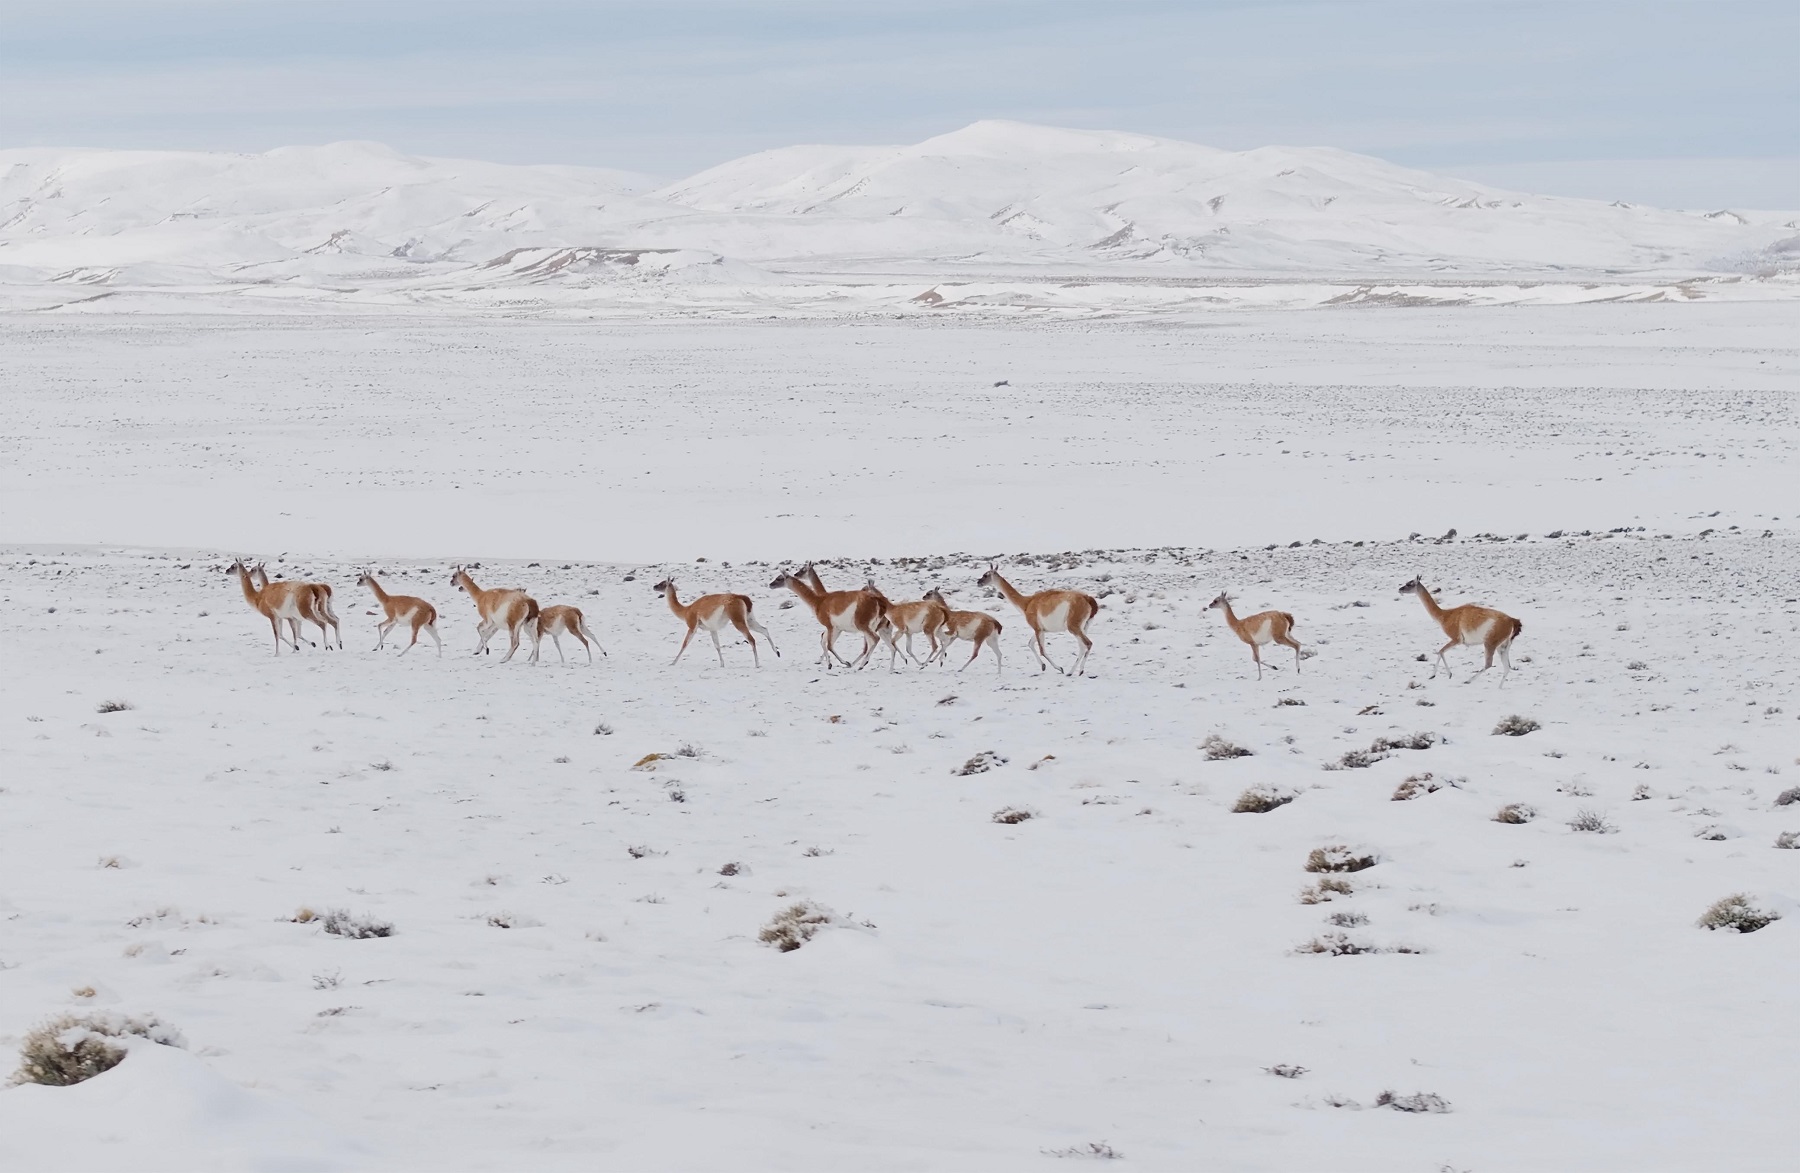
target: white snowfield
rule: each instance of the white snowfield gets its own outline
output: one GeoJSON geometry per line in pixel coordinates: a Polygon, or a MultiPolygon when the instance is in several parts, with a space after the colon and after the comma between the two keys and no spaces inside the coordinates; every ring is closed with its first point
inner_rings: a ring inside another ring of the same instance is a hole
{"type": "Polygon", "coordinates": [[[1773,1170],[1790,1168],[1800,929],[1800,801],[1800,574],[1793,470],[1800,363],[1792,302],[1206,311],[1139,321],[522,321],[472,314],[0,315],[6,421],[0,429],[0,1054],[47,1018],[90,1009],[159,1015],[186,1037],[76,1087],[0,1089],[0,1168],[41,1170],[1032,1169],[1113,1153],[1146,1170],[1773,1170]],[[874,579],[897,601],[933,587],[1002,621],[1005,664],[849,673],[816,669],[817,623],[771,579],[809,557],[834,589],[874,579]],[[592,666],[475,659],[475,608],[448,583],[459,561],[480,581],[582,608],[610,655],[592,666]],[[1020,588],[1078,587],[1102,598],[1087,680],[1037,673],[1019,614],[974,584],[995,555],[1020,588]],[[236,556],[264,557],[276,578],[331,582],[348,649],[281,654],[225,569],[236,556]],[[1443,603],[1484,602],[1523,621],[1506,685],[1465,648],[1432,680],[1441,633],[1400,584],[1419,573],[1443,603]],[[697,643],[671,667],[682,630],[650,585],[670,573],[684,593],[746,592],[783,655],[697,643]],[[366,569],[439,607],[446,652],[378,653],[366,569]],[[1264,680],[1208,601],[1225,589],[1247,613],[1291,611],[1307,660],[1271,655],[1264,680]],[[1783,918],[1747,936],[1695,926],[1711,904],[1736,892],[1783,918]],[[773,917],[808,902],[816,933],[790,953],[758,939],[773,917]],[[1313,850],[1340,847],[1373,865],[1336,877],[1305,870],[1313,850]],[[355,939],[324,931],[335,911],[392,934],[355,939]],[[1250,788],[1279,806],[1235,814],[1250,788]],[[1515,714],[1541,728],[1494,735],[1515,714]]]}
{"type": "Polygon", "coordinates": [[[906,147],[792,147],[749,156],[651,191],[647,178],[597,169],[410,157],[371,142],[283,148],[263,154],[26,149],[0,151],[0,307],[245,313],[280,307],[456,307],[581,316],[689,312],[811,316],[1049,312],[1071,315],[1163,312],[1224,304],[1314,305],[1347,301],[1464,303],[1794,297],[1800,212],[1729,209],[1674,211],[1502,191],[1332,149],[1275,147],[1235,153],[1151,136],[986,121],[906,147]]]}

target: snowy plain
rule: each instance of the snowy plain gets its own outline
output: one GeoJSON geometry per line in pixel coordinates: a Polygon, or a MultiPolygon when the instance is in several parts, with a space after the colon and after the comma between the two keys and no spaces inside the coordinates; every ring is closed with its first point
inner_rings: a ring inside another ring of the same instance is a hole
{"type": "Polygon", "coordinates": [[[1788,1169],[1800,855],[1772,846],[1800,817],[1776,796],[1800,783],[1800,495],[1792,491],[1800,363],[1791,302],[1223,311],[1128,321],[1023,321],[988,312],[879,321],[550,321],[438,315],[11,314],[0,319],[7,394],[0,569],[4,622],[0,1043],[52,1014],[87,1007],[155,1012],[184,1030],[189,1051],[155,1050],[77,1088],[0,1091],[0,1165],[46,1169],[1038,1169],[1093,1144],[1159,1169],[1788,1169]],[[814,557],[832,587],[876,579],[897,599],[933,585],[1005,622],[1004,669],[821,672],[811,618],[767,586],[779,565],[814,557]],[[447,585],[452,561],[480,561],[477,577],[585,608],[611,656],[568,666],[474,660],[472,608],[447,585]],[[1035,673],[1016,613],[974,587],[987,556],[1003,556],[1020,586],[1080,586],[1104,597],[1090,680],[1035,673]],[[239,553],[336,586],[348,649],[279,657],[223,568],[239,553]],[[1448,601],[1486,601],[1524,620],[1512,679],[1428,679],[1437,630],[1397,585],[1418,572],[1448,601]],[[689,591],[749,592],[784,655],[697,646],[671,667],[679,629],[648,586],[667,572],[689,591]],[[1203,605],[1218,591],[1293,613],[1312,658],[1256,679],[1248,652],[1203,605]],[[356,571],[439,605],[447,653],[378,654],[356,571]],[[1330,903],[1301,904],[1309,850],[1342,842],[1380,857],[1330,903]],[[757,942],[760,927],[794,900],[816,900],[842,919],[790,954],[757,942]],[[1734,891],[1787,914],[1752,936],[1703,932],[1694,919],[1734,891]],[[395,936],[348,941],[292,919],[302,907],[382,918],[395,936]],[[1377,737],[1438,735],[1359,770],[1322,769],[1377,737]],[[1240,792],[1259,782],[1298,795],[1270,813],[1232,813],[1240,792]],[[1386,1090],[1443,1096],[1446,1114],[1375,1107],[1386,1090]],[[1295,952],[1335,932],[1382,951],[1347,957],[1295,952]],[[1215,732],[1255,753],[1214,762],[1198,747],[1215,732]],[[1440,790],[1395,802],[1402,779],[1429,771],[1440,790]],[[1517,739],[1490,732],[1515,712],[1544,726],[1517,739]],[[1602,813],[1612,834],[1571,829],[1583,809],[1602,813]],[[1522,826],[1492,820],[1515,801],[1539,812],[1522,826]],[[1006,759],[984,773],[954,773],[982,752],[1006,759]]]}

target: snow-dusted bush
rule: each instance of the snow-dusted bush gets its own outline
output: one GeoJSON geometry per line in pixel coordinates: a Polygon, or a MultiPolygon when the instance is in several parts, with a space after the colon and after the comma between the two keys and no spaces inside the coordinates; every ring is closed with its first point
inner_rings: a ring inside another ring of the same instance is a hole
{"type": "Polygon", "coordinates": [[[135,707],[131,702],[123,700],[107,700],[97,705],[96,712],[100,714],[107,714],[131,710],[135,707]]]}
{"type": "Polygon", "coordinates": [[[1541,729],[1541,725],[1537,720],[1515,714],[1506,717],[1497,723],[1493,730],[1493,735],[1522,736],[1541,729]]]}
{"type": "Polygon", "coordinates": [[[1310,1070],[1300,1065],[1291,1064],[1277,1064],[1264,1068],[1265,1072],[1285,1079],[1298,1079],[1310,1070]]]}
{"type": "Polygon", "coordinates": [[[1297,796],[1293,791],[1263,783],[1259,783],[1243,790],[1232,808],[1233,813],[1266,813],[1293,801],[1297,796]]]}
{"type": "Polygon", "coordinates": [[[1360,750],[1348,750],[1336,762],[1326,763],[1323,768],[1329,771],[1368,768],[1378,761],[1385,759],[1388,755],[1380,752],[1372,753],[1360,750]]]}
{"type": "Polygon", "coordinates": [[[759,940],[784,952],[797,950],[814,936],[821,927],[835,923],[838,917],[831,910],[809,901],[803,901],[794,904],[776,914],[759,933],[759,940]]]}
{"type": "Polygon", "coordinates": [[[1376,946],[1349,938],[1346,934],[1338,932],[1324,934],[1309,941],[1296,948],[1295,952],[1303,954],[1321,954],[1333,956],[1345,956],[1369,954],[1381,952],[1376,946]]]}
{"type": "Polygon", "coordinates": [[[1430,771],[1416,775],[1409,776],[1400,783],[1391,797],[1393,801],[1408,801],[1429,793],[1435,792],[1441,788],[1430,771]]]}
{"type": "Polygon", "coordinates": [[[1307,703],[1302,699],[1297,697],[1285,696],[1278,699],[1275,703],[1275,707],[1304,707],[1307,703]]]}
{"type": "Polygon", "coordinates": [[[1384,754],[1393,750],[1427,750],[1441,740],[1440,735],[1429,732],[1420,732],[1412,735],[1392,738],[1386,737],[1378,737],[1371,743],[1370,754],[1384,754]]]}
{"type": "Polygon", "coordinates": [[[1044,1155],[1059,1158],[1108,1159],[1123,1159],[1123,1154],[1104,1142],[1088,1142],[1059,1149],[1041,1149],[1044,1155]]]}
{"type": "Polygon", "coordinates": [[[1493,821],[1508,824],[1524,824],[1535,818],[1537,814],[1536,809],[1525,803],[1509,803],[1500,808],[1498,812],[1493,816],[1493,821]]]}
{"type": "Polygon", "coordinates": [[[1368,923],[1369,918],[1363,913],[1351,911],[1342,911],[1328,915],[1326,922],[1341,928],[1356,927],[1368,923]]]}
{"type": "Polygon", "coordinates": [[[71,1086],[109,1070],[125,1058],[128,1050],[116,1040],[132,1035],[171,1046],[186,1046],[180,1031],[152,1016],[138,1017],[101,1012],[78,1015],[64,1015],[28,1031],[21,1048],[21,1065],[8,1082],[15,1084],[33,1083],[51,1086],[71,1086]]]}
{"type": "Polygon", "coordinates": [[[1746,894],[1738,893],[1723,898],[1715,902],[1696,922],[1698,926],[1714,931],[1724,929],[1740,933],[1750,933],[1762,929],[1782,917],[1779,912],[1755,906],[1746,894]]]}
{"type": "Polygon", "coordinates": [[[1800,832],[1780,832],[1774,842],[1774,847],[1781,849],[1800,849],[1800,832]]]}
{"type": "Polygon", "coordinates": [[[1618,829],[1609,821],[1604,813],[1590,808],[1581,808],[1567,824],[1573,831],[1603,834],[1615,833],[1618,829]]]}
{"type": "Polygon", "coordinates": [[[1315,883],[1301,890],[1298,899],[1300,903],[1309,905],[1329,902],[1337,896],[1347,896],[1353,893],[1353,887],[1348,881],[1327,876],[1320,879],[1315,883]]]}
{"type": "Polygon", "coordinates": [[[1800,803],[1800,785],[1781,792],[1774,801],[1776,806],[1785,806],[1800,803]]]}
{"type": "Polygon", "coordinates": [[[1381,1092],[1374,1103],[1378,1107],[1388,1107],[1399,1111],[1411,1113],[1447,1113],[1451,1111],[1450,1103],[1438,1094],[1421,1092],[1408,1095],[1396,1094],[1390,1090],[1381,1092]]]}
{"type": "Polygon", "coordinates": [[[322,928],[327,933],[350,939],[384,938],[394,935],[395,929],[392,924],[370,916],[352,914],[343,909],[333,909],[318,918],[322,928]]]}
{"type": "Polygon", "coordinates": [[[1234,759],[1253,755],[1253,751],[1231,742],[1220,735],[1216,733],[1208,736],[1199,745],[1207,760],[1213,761],[1234,759]]]}
{"type": "Polygon", "coordinates": [[[1355,872],[1375,866],[1379,861],[1378,854],[1340,844],[1315,848],[1309,853],[1304,867],[1307,872],[1355,872]]]}
{"type": "Polygon", "coordinates": [[[982,751],[969,759],[960,767],[952,771],[956,776],[969,776],[985,772],[1007,763],[1008,759],[992,751],[982,751]]]}
{"type": "Polygon", "coordinates": [[[1035,817],[1033,812],[1024,808],[1005,807],[993,814],[992,819],[994,823],[1013,825],[1021,823],[1035,817]]]}

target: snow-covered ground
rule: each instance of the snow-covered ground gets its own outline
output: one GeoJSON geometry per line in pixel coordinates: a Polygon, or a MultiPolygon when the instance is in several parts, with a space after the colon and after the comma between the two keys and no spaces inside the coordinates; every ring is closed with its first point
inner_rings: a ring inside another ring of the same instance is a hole
{"type": "Polygon", "coordinates": [[[1129,1169],[1776,1169],[1790,1166],[1800,854],[1772,846],[1800,817],[1775,798],[1800,783],[1800,538],[1793,524],[1796,360],[1790,311],[1772,303],[1211,314],[1149,323],[532,323],[473,318],[6,317],[0,633],[0,1045],[53,1014],[90,1007],[155,1013],[183,1030],[189,1051],[144,1053],[79,1088],[0,1090],[0,1166],[39,1169],[1013,1169],[1106,1144],[1129,1169]],[[819,671],[812,618],[767,586],[781,561],[814,556],[833,587],[875,578],[897,599],[932,585],[1003,620],[1005,668],[819,671]],[[610,655],[591,667],[474,660],[473,607],[447,583],[452,560],[481,560],[478,580],[585,607],[610,655]],[[997,553],[1021,586],[1080,586],[1104,597],[1089,680],[1034,672],[1018,615],[974,582],[997,553]],[[336,586],[348,650],[279,657],[223,567],[239,552],[336,586]],[[1523,619],[1513,678],[1428,679],[1437,630],[1397,585],[1417,572],[1449,602],[1485,601],[1523,619]],[[697,645],[671,667],[680,631],[649,585],[668,572],[688,591],[746,591],[784,656],[697,645]],[[447,653],[378,654],[358,568],[441,608],[447,653]],[[1203,605],[1228,588],[1243,610],[1286,609],[1313,657],[1256,679],[1249,653],[1203,605]],[[1301,903],[1309,851],[1342,843],[1379,858],[1329,903],[1301,903]],[[1786,918],[1744,937],[1694,927],[1710,903],[1743,891],[1786,918]],[[787,954],[756,939],[772,915],[805,899],[838,919],[787,954]],[[349,941],[295,916],[303,908],[390,921],[393,936],[349,941]],[[1436,735],[1360,769],[1323,769],[1375,739],[1436,735]],[[1296,795],[1268,814],[1231,812],[1256,783],[1296,795]],[[1442,1096],[1447,1114],[1376,1107],[1382,1092],[1442,1096]],[[1377,952],[1343,957],[1295,951],[1336,932],[1377,952]],[[1213,761],[1199,746],[1216,733],[1254,754],[1213,761]],[[1401,780],[1428,772],[1439,790],[1395,802],[1401,780]],[[1513,713],[1543,725],[1521,738],[1491,733],[1513,713]],[[1537,809],[1524,825],[1492,820],[1508,802],[1537,809]],[[1592,810],[1611,833],[1570,828],[1592,810]]]}

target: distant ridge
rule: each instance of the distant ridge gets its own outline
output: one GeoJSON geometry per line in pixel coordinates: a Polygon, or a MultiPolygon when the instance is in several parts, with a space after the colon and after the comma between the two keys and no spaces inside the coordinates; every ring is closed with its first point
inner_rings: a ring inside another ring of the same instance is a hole
{"type": "Polygon", "coordinates": [[[441,290],[447,283],[780,282],[774,273],[976,275],[1429,277],[1529,279],[1791,271],[1800,257],[1800,215],[1724,209],[1684,212],[1508,192],[1333,149],[1277,147],[1235,152],[1145,135],[985,121],[908,146],[794,146],[747,156],[651,191],[645,177],[593,168],[512,165],[410,156],[371,142],[283,148],[261,154],[31,149],[0,150],[0,280],[162,287],[190,284],[371,288],[423,280],[441,290]],[[493,263],[520,250],[571,250],[537,268],[493,263]]]}

